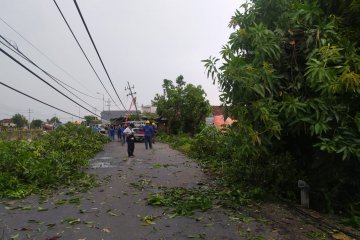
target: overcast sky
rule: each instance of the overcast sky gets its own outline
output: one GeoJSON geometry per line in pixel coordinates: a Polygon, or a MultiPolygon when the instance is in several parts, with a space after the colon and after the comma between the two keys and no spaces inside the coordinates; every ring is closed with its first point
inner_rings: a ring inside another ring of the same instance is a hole
{"type": "MultiPolygon", "coordinates": [[[[78,4],[111,79],[124,105],[129,108],[131,100],[125,88],[128,81],[136,93],[138,106],[150,104],[156,93],[162,93],[163,79],[175,80],[177,76],[183,75],[185,82],[203,86],[211,105],[220,104],[218,90],[206,76],[201,60],[213,56],[218,56],[222,46],[226,43],[231,32],[228,26],[230,18],[243,1],[238,0],[79,0],[78,4]]],[[[84,100],[87,104],[76,98],[34,67],[27,63],[1,44],[0,47],[9,53],[44,79],[87,108],[98,114],[103,108],[103,95],[107,101],[108,95],[86,60],[67,27],[53,1],[49,0],[1,0],[0,15],[0,34],[14,44],[34,62],[54,76],[76,89],[93,97],[89,97],[72,90],[79,97],[84,100]],[[42,52],[44,56],[4,23],[1,18],[42,52]]],[[[81,116],[92,115],[58,93],[5,55],[0,52],[0,82],[4,83],[61,109],[81,116]]],[[[0,119],[9,118],[16,113],[20,113],[28,117],[28,111],[31,110],[31,120],[35,118],[44,120],[56,116],[65,122],[77,119],[28,98],[0,85],[0,119]]],[[[104,71],[83,25],[80,17],[72,0],[56,0],[103,83],[118,106],[123,109],[104,71]]],[[[111,101],[110,110],[120,110],[111,101]]]]}

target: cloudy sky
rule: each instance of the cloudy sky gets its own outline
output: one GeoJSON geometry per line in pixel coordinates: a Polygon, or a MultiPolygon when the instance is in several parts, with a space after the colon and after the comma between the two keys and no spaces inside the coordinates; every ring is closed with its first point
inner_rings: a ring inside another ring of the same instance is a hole
{"type": "MultiPolygon", "coordinates": [[[[228,22],[235,11],[241,4],[243,0],[81,0],[77,0],[78,4],[109,75],[125,107],[129,108],[131,99],[125,89],[128,81],[136,93],[138,106],[150,104],[156,93],[161,93],[163,79],[175,80],[177,76],[183,75],[186,82],[202,86],[211,104],[219,105],[218,90],[206,76],[201,60],[213,56],[218,56],[222,46],[226,43],[231,32],[228,28],[228,22]]],[[[50,78],[0,43],[0,48],[7,52],[42,78],[88,109],[98,114],[103,108],[103,95],[106,101],[110,97],[91,68],[71,34],[52,0],[1,0],[0,15],[0,34],[14,45],[41,68],[76,90],[66,87],[84,101],[79,100],[57,84],[50,78]]],[[[8,57],[0,51],[0,82],[8,85],[40,100],[73,114],[82,116],[91,114],[57,92],[8,57]]],[[[0,85],[0,119],[9,118],[17,112],[27,116],[30,108],[30,118],[48,119],[56,115],[63,122],[77,120],[77,118],[48,107],[0,85]]],[[[116,103],[110,102],[110,110],[123,109],[99,60],[85,29],[73,0],[57,0],[58,4],[103,83],[116,103]]]]}

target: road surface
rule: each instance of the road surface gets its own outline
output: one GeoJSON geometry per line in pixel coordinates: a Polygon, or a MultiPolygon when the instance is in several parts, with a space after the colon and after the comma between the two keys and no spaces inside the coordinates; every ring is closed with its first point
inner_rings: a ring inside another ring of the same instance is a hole
{"type": "MultiPolygon", "coordinates": [[[[194,188],[208,183],[210,181],[195,161],[161,143],[154,144],[152,150],[145,150],[144,143],[135,143],[135,158],[128,158],[126,152],[126,146],[121,146],[120,142],[110,142],[91,162],[90,173],[96,174],[101,184],[90,191],[85,193],[74,193],[69,195],[69,189],[60,190],[48,197],[46,201],[40,201],[38,196],[31,196],[22,200],[0,200],[0,239],[28,239],[51,240],[60,239],[73,240],[152,239],[263,239],[305,239],[303,232],[316,231],[285,213],[277,223],[262,217],[255,219],[248,216],[246,211],[239,213],[241,217],[236,217],[228,210],[216,207],[205,212],[196,212],[193,216],[185,217],[171,215],[165,208],[147,205],[146,199],[150,194],[159,192],[165,187],[175,187],[194,188]]],[[[282,211],[274,205],[270,211],[282,211]]],[[[258,212],[262,211],[248,205],[248,208],[258,212]]]]}

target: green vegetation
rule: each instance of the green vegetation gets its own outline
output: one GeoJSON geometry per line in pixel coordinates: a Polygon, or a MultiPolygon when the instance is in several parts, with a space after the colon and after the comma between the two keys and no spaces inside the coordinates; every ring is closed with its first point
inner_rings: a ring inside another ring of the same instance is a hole
{"type": "Polygon", "coordinates": [[[211,197],[206,191],[201,191],[198,189],[173,188],[172,188],[165,189],[164,193],[154,194],[150,195],[147,201],[149,205],[158,206],[164,206],[173,208],[173,213],[177,215],[184,216],[192,215],[194,210],[199,210],[204,211],[208,209],[212,208],[213,204],[211,197]]]}
{"type": "Polygon", "coordinates": [[[101,122],[101,120],[96,117],[91,115],[86,115],[88,116],[84,116],[86,124],[87,125],[100,124],[101,122]]]}
{"type": "Polygon", "coordinates": [[[61,123],[61,122],[58,117],[55,116],[50,119],[47,119],[46,122],[52,124],[56,123],[55,124],[61,123]]]}
{"type": "Polygon", "coordinates": [[[41,128],[42,126],[43,121],[39,119],[35,119],[31,121],[30,128],[34,129],[35,128],[41,128]]]}
{"type": "Polygon", "coordinates": [[[235,209],[246,204],[250,204],[251,201],[257,200],[261,197],[256,189],[252,191],[241,191],[231,186],[219,185],[217,186],[202,186],[195,188],[183,188],[179,187],[167,188],[161,188],[163,191],[159,193],[149,195],[147,201],[148,205],[167,207],[173,217],[178,216],[188,216],[193,215],[195,211],[205,211],[214,207],[215,206],[222,206],[231,209],[235,209]]]}
{"type": "Polygon", "coordinates": [[[360,81],[359,26],[360,4],[358,0],[335,1],[319,0],[310,1],[290,0],[253,0],[236,11],[229,24],[234,30],[221,52],[221,60],[213,57],[204,61],[209,76],[218,83],[223,93],[221,98],[229,116],[240,121],[233,125],[225,138],[220,141],[222,147],[212,151],[220,151],[223,155],[215,155],[224,166],[224,170],[233,181],[273,191],[282,196],[298,196],[297,179],[304,179],[310,186],[311,207],[329,212],[344,211],[360,215],[360,81]],[[227,153],[220,148],[228,149],[227,153]]]}
{"type": "Polygon", "coordinates": [[[104,144],[108,141],[106,137],[94,133],[88,128],[71,124],[67,124],[53,131],[46,133],[38,139],[30,142],[26,141],[4,141],[0,140],[0,197],[17,198],[21,198],[35,192],[62,186],[75,185],[81,188],[88,188],[95,180],[83,171],[89,164],[89,159],[102,149],[104,144]]]}
{"type": "Polygon", "coordinates": [[[16,114],[11,118],[12,122],[16,124],[16,127],[20,128],[25,127],[28,125],[28,121],[27,121],[26,117],[18,113],[16,114]]]}
{"type": "Polygon", "coordinates": [[[210,112],[210,107],[209,103],[205,98],[206,95],[201,86],[195,86],[191,84],[187,84],[183,79],[183,75],[176,78],[176,87],[171,80],[164,79],[163,88],[164,94],[162,95],[157,94],[152,102],[157,108],[157,114],[162,117],[167,119],[168,129],[170,133],[187,133],[194,134],[198,132],[201,128],[205,119],[210,112]]]}

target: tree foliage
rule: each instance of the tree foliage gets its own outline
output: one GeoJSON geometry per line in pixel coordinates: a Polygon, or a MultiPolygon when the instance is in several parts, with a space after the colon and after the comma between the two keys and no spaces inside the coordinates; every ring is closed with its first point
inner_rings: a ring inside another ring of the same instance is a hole
{"type": "Polygon", "coordinates": [[[18,113],[14,115],[11,119],[16,125],[16,126],[20,128],[25,127],[28,125],[28,121],[24,115],[18,113]]]}
{"type": "Polygon", "coordinates": [[[237,161],[251,161],[255,164],[288,154],[296,162],[297,172],[311,184],[316,199],[326,208],[343,207],[346,202],[353,208],[360,208],[351,204],[360,200],[360,195],[352,194],[351,191],[359,192],[360,180],[360,70],[359,38],[360,4],[359,0],[332,1],[322,0],[305,1],[297,0],[254,0],[250,3],[243,4],[231,19],[229,26],[235,30],[230,36],[228,42],[221,51],[222,65],[218,66],[219,59],[212,57],[204,61],[208,76],[218,82],[223,93],[221,97],[229,115],[240,120],[240,124],[234,124],[233,131],[241,138],[240,149],[236,157],[237,161]]]}
{"type": "Polygon", "coordinates": [[[43,121],[39,119],[35,119],[31,121],[30,127],[33,128],[41,128],[43,121]]]}
{"type": "Polygon", "coordinates": [[[55,124],[61,123],[61,122],[58,117],[55,116],[50,119],[47,119],[47,123],[52,124],[56,123],[55,124]]]}
{"type": "Polygon", "coordinates": [[[31,194],[41,192],[42,190],[51,189],[73,185],[79,188],[88,188],[93,180],[85,171],[90,164],[89,159],[93,157],[96,153],[102,150],[104,145],[109,139],[99,134],[95,133],[89,128],[69,123],[48,133],[44,134],[38,139],[31,141],[0,141],[0,198],[22,198],[31,194]]]}
{"type": "Polygon", "coordinates": [[[85,120],[88,125],[97,124],[101,123],[101,119],[100,121],[97,117],[90,115],[86,115],[88,116],[84,116],[85,120]]]}
{"type": "Polygon", "coordinates": [[[183,80],[183,76],[180,75],[175,81],[176,85],[170,80],[164,79],[163,86],[163,95],[157,94],[152,102],[157,108],[157,114],[162,117],[167,118],[169,129],[171,133],[184,132],[193,134],[199,131],[202,123],[204,123],[205,117],[210,113],[210,107],[209,102],[205,99],[206,95],[201,86],[195,86],[192,84],[188,84],[183,80]]]}

